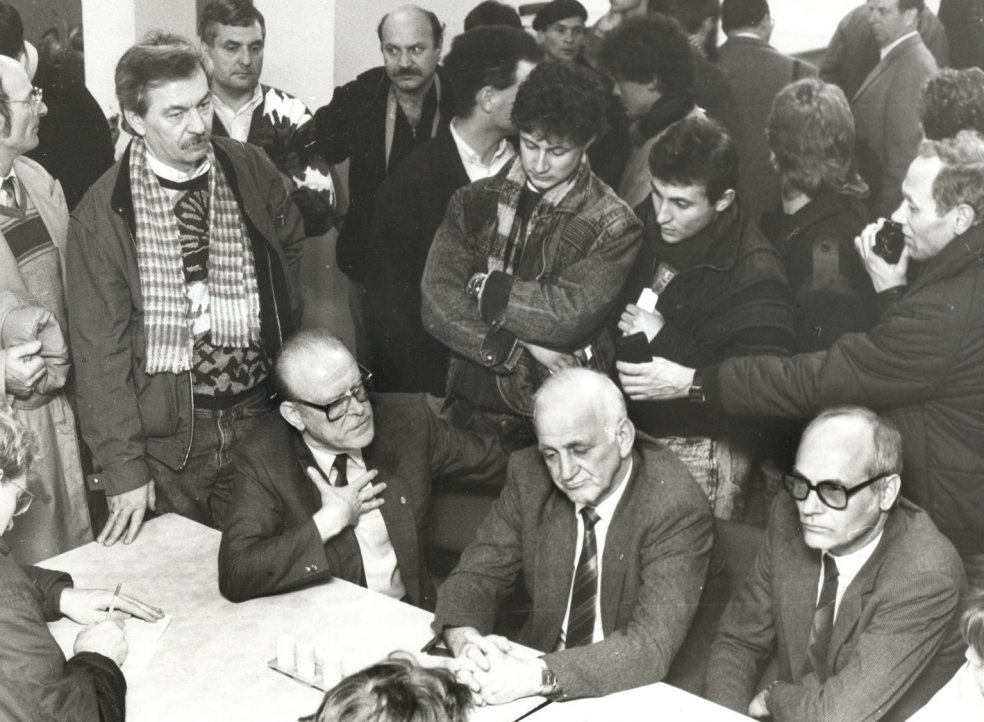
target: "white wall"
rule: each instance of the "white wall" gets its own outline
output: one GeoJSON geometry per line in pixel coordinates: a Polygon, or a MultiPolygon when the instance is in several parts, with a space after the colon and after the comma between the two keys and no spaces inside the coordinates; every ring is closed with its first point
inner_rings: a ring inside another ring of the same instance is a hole
{"type": "MultiPolygon", "coordinates": [[[[301,98],[313,110],[329,102],[334,87],[335,57],[332,39],[335,35],[336,21],[336,0],[254,0],[256,7],[263,13],[267,27],[267,35],[262,82],[282,89],[301,98]]],[[[359,0],[339,0],[337,5],[360,6],[359,0]]],[[[338,28],[346,28],[339,23],[338,28]]]]}

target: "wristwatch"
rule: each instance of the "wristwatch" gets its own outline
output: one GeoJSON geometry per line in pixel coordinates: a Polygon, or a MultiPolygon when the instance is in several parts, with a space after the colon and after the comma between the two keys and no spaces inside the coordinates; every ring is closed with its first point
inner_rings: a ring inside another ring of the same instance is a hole
{"type": "Polygon", "coordinates": [[[540,694],[543,696],[552,696],[559,693],[559,686],[555,675],[544,662],[541,671],[541,690],[540,694]]]}
{"type": "Polygon", "coordinates": [[[689,391],[689,398],[691,402],[702,404],[706,402],[706,399],[703,386],[703,379],[700,370],[695,370],[689,391]]]}

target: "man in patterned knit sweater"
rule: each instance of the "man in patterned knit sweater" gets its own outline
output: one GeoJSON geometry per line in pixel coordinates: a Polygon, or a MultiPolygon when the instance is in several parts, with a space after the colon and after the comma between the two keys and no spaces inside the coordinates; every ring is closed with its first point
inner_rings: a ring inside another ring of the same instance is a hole
{"type": "Polygon", "coordinates": [[[77,367],[78,409],[83,435],[103,471],[111,516],[97,540],[107,544],[135,539],[147,509],[176,513],[220,527],[232,479],[230,456],[240,439],[273,410],[267,380],[272,359],[297,318],[296,282],[304,236],[300,214],[292,201],[285,182],[265,153],[251,145],[211,136],[212,100],[202,52],[180,37],[162,35],[128,49],[116,68],[116,93],[126,121],[136,137],[118,163],[84,197],[71,219],[68,261],[70,324],[77,367]]]}
{"type": "Polygon", "coordinates": [[[306,236],[324,234],[335,222],[335,185],[327,162],[314,150],[305,153],[303,159],[289,147],[299,127],[311,120],[312,114],[301,100],[279,89],[259,83],[263,65],[266,27],[264,17],[250,0],[213,0],[203,10],[198,22],[198,32],[205,54],[211,62],[214,118],[212,135],[230,137],[241,142],[248,142],[265,150],[278,169],[290,177],[296,186],[292,197],[303,214],[306,236]]]}

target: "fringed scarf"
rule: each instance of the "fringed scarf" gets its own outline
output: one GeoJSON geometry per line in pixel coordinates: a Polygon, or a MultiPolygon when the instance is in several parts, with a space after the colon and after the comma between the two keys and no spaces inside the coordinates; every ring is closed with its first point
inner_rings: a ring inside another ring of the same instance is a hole
{"type": "MultiPolygon", "coordinates": [[[[191,305],[186,295],[178,222],[171,201],[149,165],[145,140],[137,137],[130,146],[130,175],[136,226],[136,249],[143,298],[146,345],[146,369],[149,374],[165,372],[177,373],[191,370],[194,343],[190,320],[191,305]]],[[[259,295],[251,244],[238,204],[210,144],[207,157],[211,165],[209,176],[209,233],[208,279],[212,343],[219,346],[245,348],[260,338],[259,295]]]]}

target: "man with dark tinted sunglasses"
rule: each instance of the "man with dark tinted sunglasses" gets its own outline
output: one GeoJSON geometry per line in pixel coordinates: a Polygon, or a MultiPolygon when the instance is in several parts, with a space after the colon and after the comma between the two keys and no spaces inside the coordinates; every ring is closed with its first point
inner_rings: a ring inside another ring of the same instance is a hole
{"type": "Polygon", "coordinates": [[[437,418],[421,394],[381,394],[369,397],[370,374],[360,367],[340,340],[321,330],[298,332],[284,344],[274,366],[272,381],[279,397],[280,418],[271,418],[235,451],[233,492],[219,553],[219,583],[222,594],[234,602],[280,592],[338,577],[425,608],[433,608],[435,592],[427,569],[423,543],[433,477],[493,482],[504,473],[505,457],[496,437],[462,431],[437,418]]]}
{"type": "Polygon", "coordinates": [[[796,721],[864,719],[903,720],[925,703],[962,663],[959,627],[961,600],[966,588],[962,564],[955,549],[920,508],[901,497],[902,437],[894,425],[862,407],[837,407],[821,413],[804,431],[794,469],[783,478],[786,491],[774,503],[766,541],[751,572],[737,589],[720,623],[707,667],[706,696],[713,701],[753,717],[796,721]],[[766,679],[757,679],[757,671],[773,658],[775,663],[766,679]]]}

